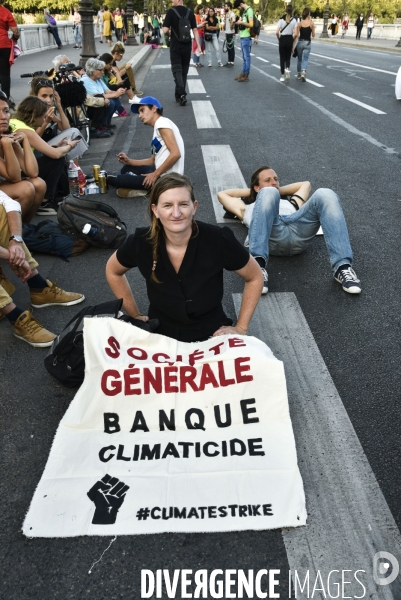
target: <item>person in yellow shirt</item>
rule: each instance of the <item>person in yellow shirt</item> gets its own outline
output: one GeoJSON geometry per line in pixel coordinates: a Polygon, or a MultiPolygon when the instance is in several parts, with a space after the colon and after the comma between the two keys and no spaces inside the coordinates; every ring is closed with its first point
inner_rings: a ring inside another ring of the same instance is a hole
{"type": "Polygon", "coordinates": [[[120,9],[118,8],[117,8],[114,16],[115,24],[115,31],[116,37],[118,41],[122,41],[123,39],[123,29],[124,27],[123,20],[120,9]]]}

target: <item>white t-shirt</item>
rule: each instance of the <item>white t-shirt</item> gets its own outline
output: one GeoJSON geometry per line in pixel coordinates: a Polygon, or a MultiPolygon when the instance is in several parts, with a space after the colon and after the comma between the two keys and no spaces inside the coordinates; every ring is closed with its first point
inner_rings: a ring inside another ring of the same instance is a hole
{"type": "Polygon", "coordinates": [[[368,26],[369,28],[373,28],[374,26],[374,17],[369,17],[368,20],[368,26]]]}
{"type": "MultiPolygon", "coordinates": [[[[279,210],[279,215],[288,215],[292,214],[297,211],[294,206],[287,200],[280,199],[279,210]]],[[[243,224],[249,228],[251,222],[253,211],[256,203],[253,203],[246,206],[243,220],[243,224]]]]}
{"type": "Polygon", "coordinates": [[[297,20],[293,17],[292,17],[290,22],[287,26],[287,23],[285,19],[280,19],[277,26],[279,27],[280,31],[280,35],[291,35],[292,37],[296,24],[297,26],[297,20]]]}
{"type": "Polygon", "coordinates": [[[235,33],[234,29],[231,28],[231,25],[234,20],[235,23],[235,14],[231,11],[232,12],[229,11],[225,16],[225,30],[224,28],[225,33],[233,34],[235,33]]]}
{"type": "Polygon", "coordinates": [[[166,160],[170,154],[170,153],[160,133],[160,129],[170,129],[173,131],[181,156],[177,162],[165,173],[176,172],[182,175],[184,174],[184,162],[185,152],[183,140],[177,126],[168,118],[161,116],[155,121],[153,138],[151,144],[152,153],[155,157],[155,166],[157,170],[166,160]]]}
{"type": "Polygon", "coordinates": [[[21,207],[20,203],[12,199],[2,191],[0,189],[0,205],[2,205],[7,213],[12,211],[21,212],[21,207]]]}

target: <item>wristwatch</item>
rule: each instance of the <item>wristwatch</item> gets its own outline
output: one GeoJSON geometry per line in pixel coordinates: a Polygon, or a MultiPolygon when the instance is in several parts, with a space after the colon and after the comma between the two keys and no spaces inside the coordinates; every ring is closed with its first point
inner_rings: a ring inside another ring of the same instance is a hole
{"type": "Polygon", "coordinates": [[[14,234],[9,238],[9,242],[13,240],[19,243],[23,243],[23,239],[20,235],[14,234]]]}

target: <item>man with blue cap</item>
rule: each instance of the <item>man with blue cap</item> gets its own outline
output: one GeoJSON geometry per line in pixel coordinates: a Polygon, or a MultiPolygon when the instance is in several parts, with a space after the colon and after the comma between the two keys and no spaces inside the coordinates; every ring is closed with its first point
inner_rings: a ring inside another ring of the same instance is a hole
{"type": "Polygon", "coordinates": [[[125,198],[129,198],[147,195],[155,182],[159,177],[167,173],[174,172],[184,175],[184,157],[185,153],[183,140],[177,126],[169,119],[163,116],[163,107],[157,99],[147,95],[131,105],[131,111],[138,115],[143,124],[154,127],[153,138],[151,144],[152,153],[149,158],[138,160],[130,159],[123,151],[117,155],[119,161],[124,165],[120,175],[107,177],[108,184],[117,188],[117,196],[125,198]]]}

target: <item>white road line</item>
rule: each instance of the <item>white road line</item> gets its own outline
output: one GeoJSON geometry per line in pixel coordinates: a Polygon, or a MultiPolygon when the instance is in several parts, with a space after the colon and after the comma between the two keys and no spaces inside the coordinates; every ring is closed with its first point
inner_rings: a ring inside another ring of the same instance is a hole
{"type": "Polygon", "coordinates": [[[162,64],[160,65],[153,65],[149,68],[154,69],[171,69],[171,65],[167,64],[162,64]]]}
{"type": "MultiPolygon", "coordinates": [[[[278,359],[284,361],[290,409],[296,443],[299,468],[303,478],[308,516],[307,526],[282,530],[290,569],[298,573],[299,581],[303,582],[308,573],[311,590],[317,581],[318,569],[324,582],[333,569],[350,569],[349,582],[355,572],[360,570],[357,576],[364,584],[366,591],[354,579],[347,589],[347,595],[352,597],[361,596],[377,600],[394,600],[399,597],[399,587],[396,581],[393,585],[376,585],[372,575],[373,556],[382,549],[399,558],[401,551],[401,537],[393,517],[373,472],[299,304],[294,293],[270,293],[260,299],[252,319],[249,332],[267,344],[278,359]]],[[[237,315],[241,300],[241,294],[232,294],[237,315]]],[[[298,586],[297,599],[311,598],[306,588],[301,593],[298,586]]],[[[326,593],[320,594],[324,584],[320,583],[316,600],[326,598],[326,593]]]]}
{"type": "Polygon", "coordinates": [[[386,114],[386,113],[382,111],[364,103],[345,95],[341,93],[334,93],[333,91],[333,94],[342,98],[346,100],[362,107],[376,114],[386,114]]]}
{"type": "Polygon", "coordinates": [[[338,59],[331,57],[314,53],[311,53],[312,56],[316,56],[330,60],[342,63],[347,64],[374,71],[382,73],[396,76],[397,74],[396,72],[392,72],[360,64],[347,61],[346,60],[338,59]]]}
{"type": "Polygon", "coordinates": [[[266,63],[267,63],[271,62],[261,57],[257,56],[256,58],[257,58],[262,61],[266,63]]]}
{"type": "Polygon", "coordinates": [[[250,52],[250,56],[255,56],[255,54],[251,53],[250,52]]]}
{"type": "Polygon", "coordinates": [[[200,129],[217,128],[221,128],[221,126],[218,119],[212,104],[210,101],[205,101],[192,101],[192,105],[196,122],[197,128],[200,129]]]}
{"type": "Polygon", "coordinates": [[[380,54],[385,56],[389,56],[389,54],[379,51],[367,51],[367,50],[364,52],[376,54],[380,54]]]}
{"type": "MultiPolygon", "coordinates": [[[[353,134],[365,140],[375,146],[383,150],[388,154],[397,155],[399,152],[393,148],[388,147],[384,144],[374,138],[369,134],[358,129],[328,110],[316,102],[304,95],[300,92],[291,87],[287,87],[290,91],[300,96],[305,101],[309,103],[328,117],[337,124],[343,127],[353,134]]],[[[253,68],[272,80],[277,81],[275,77],[266,73],[261,69],[255,66],[253,68]]]]}
{"type": "Polygon", "coordinates": [[[199,68],[193,67],[189,67],[188,74],[188,76],[199,76],[198,69],[199,68]]]}
{"type": "Polygon", "coordinates": [[[271,66],[275,67],[276,68],[280,69],[280,66],[272,63],[271,66]]]}
{"type": "Polygon", "coordinates": [[[236,188],[246,188],[247,186],[235,157],[229,145],[202,145],[201,147],[212,200],[217,223],[223,223],[232,222],[223,218],[225,210],[219,202],[217,198],[217,193],[222,190],[236,188]]]}
{"type": "Polygon", "coordinates": [[[313,81],[308,78],[307,77],[306,82],[311,84],[317,87],[322,88],[326,86],[323,85],[313,81]]]}
{"type": "Polygon", "coordinates": [[[189,93],[194,94],[206,94],[206,91],[204,87],[203,82],[199,79],[188,79],[187,82],[189,90],[189,93]]]}

